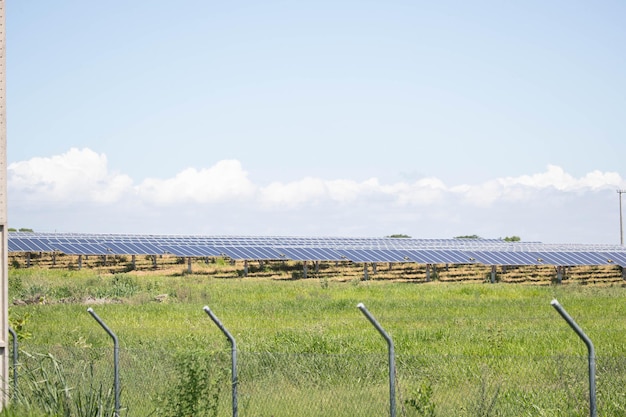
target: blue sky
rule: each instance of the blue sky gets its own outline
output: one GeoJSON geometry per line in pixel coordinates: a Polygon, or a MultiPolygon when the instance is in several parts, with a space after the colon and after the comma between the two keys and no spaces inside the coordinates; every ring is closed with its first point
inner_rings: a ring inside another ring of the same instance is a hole
{"type": "Polygon", "coordinates": [[[625,188],[626,109],[626,2],[534,1],[517,2],[483,1],[312,1],[220,2],[183,0],[176,2],[134,0],[101,2],[32,0],[7,2],[7,54],[9,225],[44,231],[93,232],[384,236],[397,232],[430,239],[472,234],[490,238],[517,235],[526,240],[549,242],[619,243],[618,189],[625,188]]]}

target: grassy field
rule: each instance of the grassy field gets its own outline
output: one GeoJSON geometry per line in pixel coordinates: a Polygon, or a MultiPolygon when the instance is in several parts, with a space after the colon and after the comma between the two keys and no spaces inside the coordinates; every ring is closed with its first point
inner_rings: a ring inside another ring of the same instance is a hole
{"type": "MultiPolygon", "coordinates": [[[[549,304],[556,297],[595,343],[597,358],[598,409],[601,416],[626,416],[626,290],[620,282],[608,285],[530,285],[447,282],[396,282],[320,276],[307,279],[240,278],[215,278],[206,274],[130,273],[111,274],[86,269],[78,271],[32,268],[10,270],[11,326],[19,331],[24,370],[23,380],[28,380],[28,355],[47,354],[72,389],[85,385],[108,389],[112,378],[112,341],[87,312],[90,306],[120,338],[123,415],[230,415],[230,349],[223,335],[201,308],[207,304],[236,339],[238,347],[239,416],[381,416],[389,414],[387,343],[356,307],[361,301],[393,338],[397,364],[397,416],[587,416],[588,412],[587,348],[549,304]]],[[[41,363],[41,356],[30,360],[30,364],[41,363]]]]}

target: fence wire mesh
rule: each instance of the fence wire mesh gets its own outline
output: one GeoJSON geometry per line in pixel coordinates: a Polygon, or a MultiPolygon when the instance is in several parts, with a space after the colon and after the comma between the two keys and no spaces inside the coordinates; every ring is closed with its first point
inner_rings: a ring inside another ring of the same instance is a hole
{"type": "MultiPolygon", "coordinates": [[[[485,355],[446,356],[431,354],[418,356],[396,355],[396,415],[405,417],[428,416],[588,416],[588,377],[586,356],[549,356],[545,357],[485,355]]],[[[385,352],[378,354],[298,354],[242,351],[238,353],[238,415],[243,417],[314,416],[350,416],[377,417],[389,415],[389,391],[388,358],[385,352]]],[[[232,416],[230,351],[210,352],[154,348],[145,349],[120,349],[121,414],[128,417],[159,416],[232,416]]],[[[97,400],[108,406],[113,388],[113,349],[82,346],[24,346],[20,352],[18,392],[23,395],[53,392],[58,398],[67,395],[84,407],[97,400]]],[[[626,358],[597,356],[598,415],[607,416],[626,416],[626,358]]]]}

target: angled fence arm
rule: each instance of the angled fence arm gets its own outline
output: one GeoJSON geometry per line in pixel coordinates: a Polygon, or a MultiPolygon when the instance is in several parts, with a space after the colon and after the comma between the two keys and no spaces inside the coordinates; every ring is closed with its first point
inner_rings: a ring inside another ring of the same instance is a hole
{"type": "Polygon", "coordinates": [[[236,342],[234,338],[210,309],[207,305],[202,308],[223,333],[227,338],[231,345],[231,363],[232,373],[231,377],[232,391],[232,413],[233,417],[237,417],[238,415],[237,387],[238,383],[237,370],[237,351],[236,342]]]}
{"type": "Polygon", "coordinates": [[[93,310],[92,308],[88,308],[88,312],[100,325],[109,335],[113,339],[114,345],[114,400],[115,406],[114,413],[114,417],[120,417],[120,394],[119,371],[119,342],[118,338],[115,334],[101,319],[93,310]]]}
{"type": "Polygon", "coordinates": [[[396,415],[395,381],[395,360],[394,345],[390,336],[377,321],[366,308],[363,303],[359,303],[357,307],[386,340],[388,345],[389,363],[389,385],[390,407],[390,416],[395,417],[396,415]]]}
{"type": "Polygon", "coordinates": [[[590,417],[597,417],[596,394],[595,372],[596,368],[595,363],[595,350],[591,340],[559,303],[556,299],[552,299],[551,304],[583,341],[587,347],[588,351],[589,386],[590,417]]]}

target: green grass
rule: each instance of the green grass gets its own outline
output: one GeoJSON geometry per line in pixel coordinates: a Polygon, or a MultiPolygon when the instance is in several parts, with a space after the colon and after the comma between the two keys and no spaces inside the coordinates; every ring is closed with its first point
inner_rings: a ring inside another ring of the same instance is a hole
{"type": "Polygon", "coordinates": [[[111,381],[111,340],[87,312],[86,299],[106,299],[112,303],[90,305],[121,340],[122,402],[128,416],[146,416],[161,407],[165,398],[188,376],[176,362],[177,355],[204,350],[215,364],[206,371],[210,381],[220,380],[218,416],[230,415],[230,379],[217,377],[229,369],[229,347],[223,335],[202,309],[207,304],[236,339],[239,351],[240,416],[379,416],[388,414],[387,344],[356,307],[361,301],[394,339],[397,364],[397,397],[399,416],[529,416],[587,416],[586,347],[549,303],[555,297],[593,340],[598,358],[598,406],[601,416],[625,415],[626,407],[626,335],[626,289],[621,286],[540,286],[497,284],[392,283],[379,281],[343,282],[314,279],[277,281],[258,279],[217,279],[196,275],[170,276],[121,274],[100,276],[84,271],[11,270],[10,299],[35,298],[34,304],[11,306],[12,323],[20,323],[20,333],[29,337],[19,343],[25,352],[50,352],[64,364],[68,374],[77,373],[72,364],[93,363],[98,381],[111,381]],[[169,294],[165,302],[154,301],[159,294],[169,294]]]}

